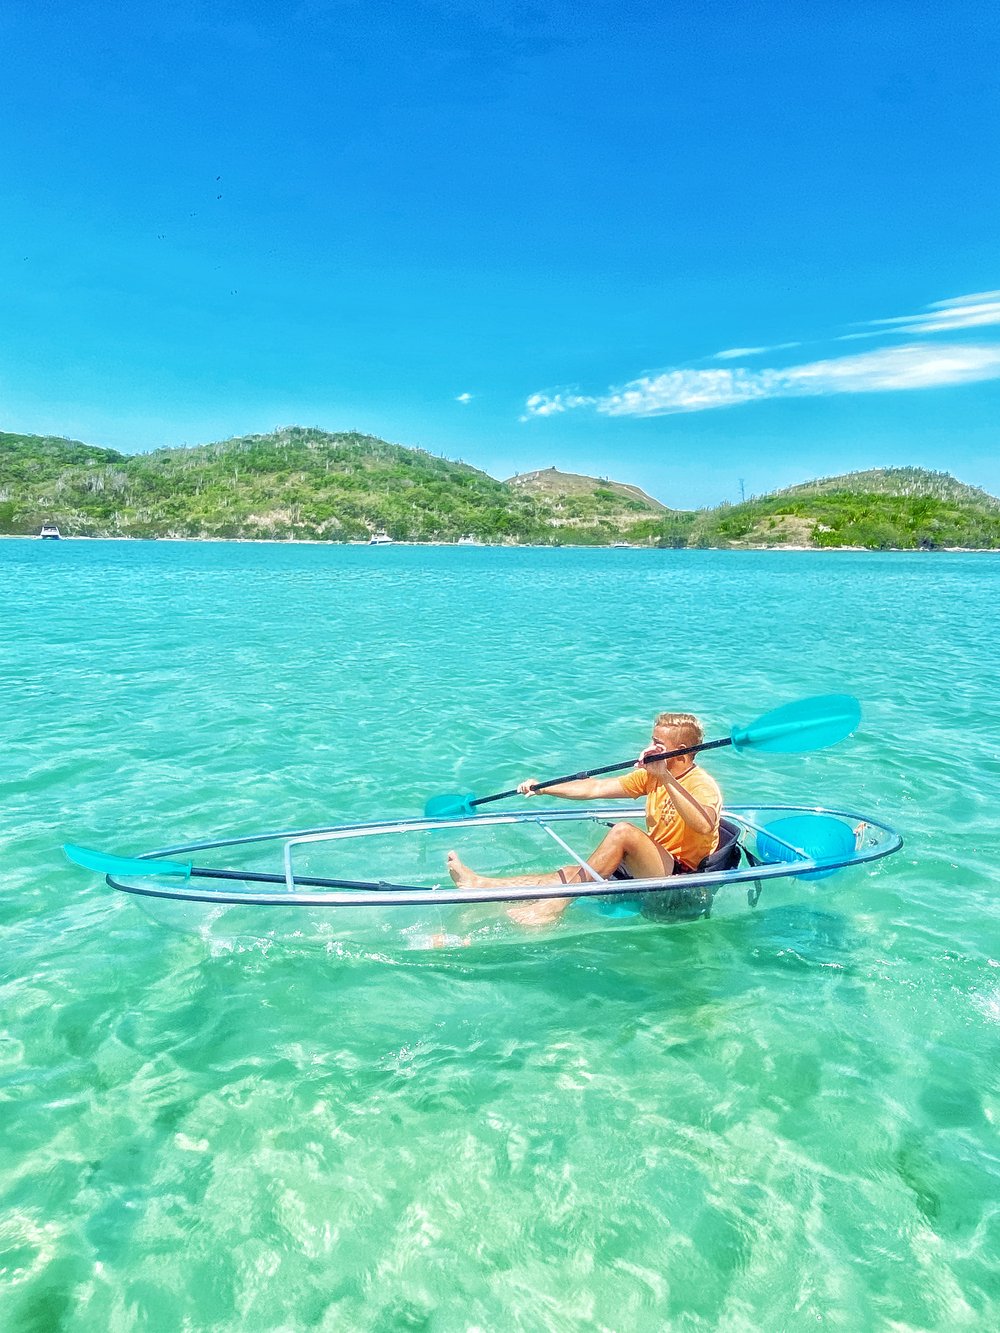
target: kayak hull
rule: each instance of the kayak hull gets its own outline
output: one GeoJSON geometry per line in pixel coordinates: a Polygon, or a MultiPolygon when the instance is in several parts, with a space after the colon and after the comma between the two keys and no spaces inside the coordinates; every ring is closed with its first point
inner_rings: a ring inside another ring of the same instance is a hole
{"type": "MultiPolygon", "coordinates": [[[[459,889],[445,875],[445,854],[452,848],[479,871],[500,874],[542,873],[587,857],[612,823],[625,819],[643,824],[643,804],[616,802],[449,819],[411,819],[288,831],[180,844],[148,853],[129,863],[134,869],[162,858],[196,865],[210,874],[184,876],[143,873],[107,876],[108,884],[132,896],[160,925],[201,936],[212,948],[226,951],[319,947],[332,956],[390,959],[412,952],[475,945],[518,945],[539,935],[513,922],[505,909],[516,902],[567,896],[565,885],[530,884],[516,889],[459,889]],[[347,878],[378,887],[344,889],[347,878]],[[239,873],[269,876],[269,883],[239,878],[239,873]],[[214,866],[236,877],[211,879],[214,866]],[[342,887],[325,886],[327,877],[342,887]]],[[[563,939],[658,923],[745,915],[761,902],[771,907],[794,903],[803,891],[826,892],[829,877],[852,866],[863,867],[900,849],[901,835],[882,822],[855,812],[798,806],[729,807],[723,814],[740,827],[740,862],[734,868],[645,881],[598,881],[572,885],[572,905],[543,934],[563,939]],[[816,857],[781,836],[789,820],[807,821],[791,831],[820,831],[816,857]],[[831,847],[829,820],[841,830],[839,848],[831,847]]]]}

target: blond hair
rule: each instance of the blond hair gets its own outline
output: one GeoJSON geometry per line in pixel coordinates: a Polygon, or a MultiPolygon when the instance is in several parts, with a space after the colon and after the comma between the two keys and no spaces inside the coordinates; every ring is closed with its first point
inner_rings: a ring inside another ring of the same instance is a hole
{"type": "Polygon", "coordinates": [[[697,717],[689,713],[675,712],[664,712],[657,716],[654,723],[656,727],[668,728],[674,732],[680,745],[685,747],[703,744],[704,732],[702,725],[697,717]]]}

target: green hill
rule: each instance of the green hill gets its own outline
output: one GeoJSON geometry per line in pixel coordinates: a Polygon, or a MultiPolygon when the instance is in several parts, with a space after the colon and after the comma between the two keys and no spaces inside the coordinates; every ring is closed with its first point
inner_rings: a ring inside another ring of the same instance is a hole
{"type": "Polygon", "coordinates": [[[662,547],[853,546],[884,548],[1000,547],[1000,500],[945,473],[906,468],[875,470],[816,480],[734,505],[694,512],[672,510],[629,484],[548,469],[500,481],[471,466],[353,432],[330,433],[316,428],[286,427],[266,435],[252,435],[201,446],[128,455],[57,437],[0,433],[0,534],[33,534],[45,523],[56,523],[65,535],[151,537],[256,538],[357,541],[382,528],[398,541],[454,541],[468,533],[483,542],[603,544],[619,541],[662,547]]]}
{"type": "Polygon", "coordinates": [[[1000,547],[1000,500],[945,473],[906,468],[865,471],[807,483],[699,515],[691,530],[694,544],[760,546],[789,544],[822,547],[862,547],[872,549],[936,549],[954,547],[979,549],[1000,547]]]}
{"type": "Polygon", "coordinates": [[[861,471],[807,482],[775,492],[776,496],[801,496],[844,491],[904,498],[930,498],[946,502],[976,505],[986,508],[1000,508],[1000,499],[979,488],[958,481],[948,473],[912,467],[862,470],[861,471]]]}
{"type": "Polygon", "coordinates": [[[543,470],[517,474],[504,484],[516,493],[529,495],[548,503],[563,521],[570,524],[575,521],[614,517],[624,523],[641,515],[658,515],[666,512],[666,506],[649,496],[638,487],[604,478],[593,478],[585,475],[562,472],[553,467],[543,470]]]}
{"type": "Polygon", "coordinates": [[[207,445],[127,456],[46,437],[0,435],[0,532],[32,533],[43,523],[56,523],[66,535],[154,537],[289,538],[324,540],[366,540],[373,531],[384,528],[395,540],[453,541],[468,533],[483,541],[558,543],[568,522],[575,542],[600,544],[619,537],[623,527],[620,501],[596,505],[570,521],[545,500],[513,489],[473,467],[357,433],[290,427],[265,435],[252,435],[207,445]]]}
{"type": "Polygon", "coordinates": [[[29,487],[58,479],[68,467],[78,466],[91,467],[109,466],[126,461],[125,456],[114,450],[95,447],[61,437],[26,435],[0,432],[0,487],[24,486],[29,487]]]}

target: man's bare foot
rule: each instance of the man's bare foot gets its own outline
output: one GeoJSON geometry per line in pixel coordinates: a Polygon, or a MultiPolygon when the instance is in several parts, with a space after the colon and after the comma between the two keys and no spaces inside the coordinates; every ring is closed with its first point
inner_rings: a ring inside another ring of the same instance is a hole
{"type": "Polygon", "coordinates": [[[853,829],[856,850],[861,850],[864,844],[869,826],[866,821],[862,821],[853,829]]]}
{"type": "Polygon", "coordinates": [[[462,862],[454,850],[447,853],[446,863],[449,874],[456,886],[463,888],[479,888],[486,887],[487,880],[470,869],[462,862]]]}
{"type": "Polygon", "coordinates": [[[564,911],[570,899],[555,899],[535,900],[507,908],[507,916],[518,925],[531,928],[543,927],[553,923],[564,911]]]}
{"type": "Polygon", "coordinates": [[[471,936],[461,936],[440,932],[426,937],[428,946],[433,949],[439,949],[461,947],[469,947],[472,942],[471,936]]]}

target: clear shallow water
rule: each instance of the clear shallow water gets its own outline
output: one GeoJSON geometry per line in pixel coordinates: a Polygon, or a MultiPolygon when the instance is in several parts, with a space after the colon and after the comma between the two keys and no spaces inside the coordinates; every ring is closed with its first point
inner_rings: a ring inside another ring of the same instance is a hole
{"type": "Polygon", "coordinates": [[[0,696],[4,713],[0,839],[0,1327],[13,1330],[338,1329],[979,1329],[1000,1324],[1000,1152],[997,1141],[1000,944],[996,895],[1000,666],[995,637],[1000,561],[987,556],[442,549],[0,541],[0,696]],[[790,698],[842,689],[861,696],[866,717],[858,737],[821,755],[711,760],[730,802],[803,801],[865,809],[901,827],[908,844],[899,856],[728,918],[437,953],[369,949],[338,957],[288,939],[265,950],[232,948],[167,929],[59,855],[64,839],[130,852],[199,837],[420,812],[428,793],[505,788],[521,777],[608,762],[636,748],[660,707],[693,707],[719,735],[790,698]]]}

